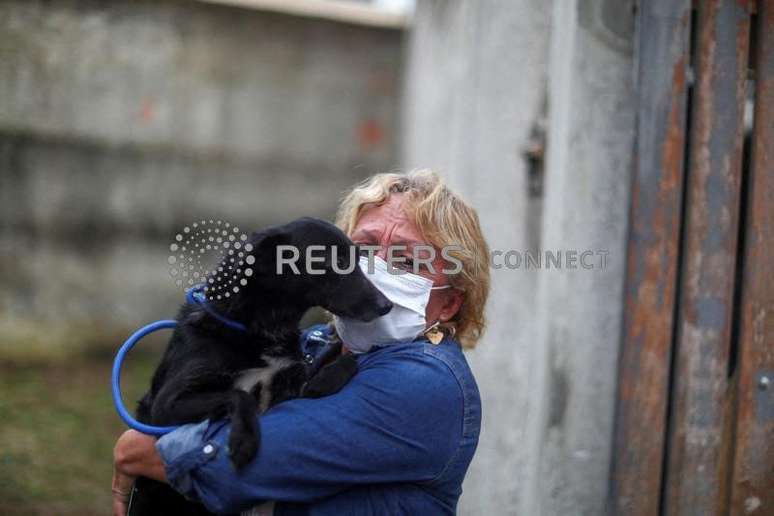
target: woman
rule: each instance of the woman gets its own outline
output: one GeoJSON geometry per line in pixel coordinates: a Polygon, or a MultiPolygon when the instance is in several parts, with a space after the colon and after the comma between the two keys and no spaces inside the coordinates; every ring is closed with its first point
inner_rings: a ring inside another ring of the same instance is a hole
{"type": "MultiPolygon", "coordinates": [[[[256,459],[237,474],[225,453],[229,424],[225,421],[187,425],[158,439],[129,430],[120,437],[114,450],[114,514],[124,515],[128,491],[135,476],[144,476],[167,482],[190,499],[204,503],[209,510],[220,513],[240,512],[268,500],[276,501],[273,514],[339,515],[344,514],[454,514],[464,477],[477,445],[482,413],[477,386],[460,348],[474,348],[484,328],[484,307],[489,291],[488,252],[475,211],[448,189],[433,171],[417,171],[405,174],[377,174],[352,190],[340,206],[337,222],[358,246],[378,246],[376,262],[387,261],[413,270],[405,275],[384,275],[379,267],[371,272],[373,281],[396,305],[390,313],[368,324],[338,319],[334,324],[347,352],[355,353],[360,371],[340,392],[320,399],[291,399],[272,408],[259,418],[262,440],[256,459]],[[435,259],[418,267],[413,250],[433,246],[435,259]]],[[[328,326],[307,331],[302,343],[312,360],[337,335],[328,326]]]]}

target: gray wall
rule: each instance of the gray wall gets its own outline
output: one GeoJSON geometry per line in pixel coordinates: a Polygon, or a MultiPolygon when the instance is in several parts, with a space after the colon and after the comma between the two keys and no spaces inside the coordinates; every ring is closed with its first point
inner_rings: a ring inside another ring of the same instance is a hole
{"type": "Polygon", "coordinates": [[[605,269],[545,271],[538,274],[535,309],[537,354],[531,370],[530,415],[527,445],[531,451],[528,488],[520,505],[522,514],[551,515],[573,514],[595,516],[605,513],[611,453],[618,352],[620,340],[631,165],[634,136],[633,64],[632,59],[633,15],[631,1],[609,0],[565,0],[554,2],[549,65],[549,94],[548,149],[541,238],[544,248],[604,250],[609,253],[605,269]]]}
{"type": "Polygon", "coordinates": [[[602,0],[444,2],[439,0],[420,0],[410,45],[405,106],[405,164],[435,167],[446,173],[450,181],[478,209],[489,244],[496,249],[588,250],[609,252],[606,269],[494,270],[488,314],[491,322],[485,338],[469,357],[482,392],[484,420],[478,452],[465,483],[460,515],[516,514],[531,515],[603,514],[608,478],[624,260],[633,128],[631,35],[633,30],[630,3],[602,0]],[[530,145],[547,106],[547,149],[542,198],[528,194],[527,177],[530,167],[523,153],[530,145]]]}
{"type": "Polygon", "coordinates": [[[37,342],[56,327],[62,340],[70,329],[106,335],[154,318],[172,315],[181,294],[167,273],[167,246],[178,229],[199,218],[221,218],[251,229],[303,215],[332,216],[342,191],[365,176],[394,167],[396,159],[402,32],[187,1],[44,2],[24,1],[0,3],[0,298],[0,333],[3,345],[37,342]]]}
{"type": "MultiPolygon", "coordinates": [[[[407,87],[404,107],[406,166],[430,166],[442,172],[453,186],[478,209],[485,234],[492,249],[528,249],[539,231],[539,220],[529,206],[526,163],[523,153],[535,122],[540,118],[546,87],[550,16],[550,3],[543,0],[506,0],[470,2],[427,1],[418,1],[407,66],[407,87]]],[[[536,274],[523,270],[492,270],[492,295],[486,311],[490,322],[485,338],[469,356],[483,397],[483,426],[478,450],[463,488],[460,513],[474,515],[514,514],[528,481],[526,467],[530,454],[525,445],[529,415],[530,372],[536,351],[534,338],[536,274]]]]}

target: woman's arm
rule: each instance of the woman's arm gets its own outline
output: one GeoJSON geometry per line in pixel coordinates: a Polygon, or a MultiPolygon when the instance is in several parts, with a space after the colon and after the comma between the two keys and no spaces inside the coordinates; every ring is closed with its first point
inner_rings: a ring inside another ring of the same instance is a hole
{"type": "Polygon", "coordinates": [[[311,502],[359,485],[432,481],[443,471],[459,447],[462,433],[463,398],[459,384],[443,362],[422,352],[422,346],[409,346],[405,352],[384,350],[386,360],[368,364],[340,393],[320,399],[295,399],[282,403],[259,418],[261,445],[255,460],[236,473],[230,462],[227,451],[229,425],[225,422],[187,425],[159,439],[156,445],[165,468],[159,467],[159,457],[150,451],[151,438],[146,438],[120,461],[129,474],[140,474],[163,480],[165,469],[167,482],[188,497],[199,500],[213,512],[238,512],[265,500],[311,502]]]}

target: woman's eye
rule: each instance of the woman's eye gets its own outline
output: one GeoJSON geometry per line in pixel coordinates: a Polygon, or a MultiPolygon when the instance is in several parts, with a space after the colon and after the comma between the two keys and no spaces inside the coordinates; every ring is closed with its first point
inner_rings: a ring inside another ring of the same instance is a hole
{"type": "Polygon", "coordinates": [[[406,257],[396,259],[395,263],[395,267],[408,271],[413,270],[414,265],[414,261],[410,258],[406,257]]]}

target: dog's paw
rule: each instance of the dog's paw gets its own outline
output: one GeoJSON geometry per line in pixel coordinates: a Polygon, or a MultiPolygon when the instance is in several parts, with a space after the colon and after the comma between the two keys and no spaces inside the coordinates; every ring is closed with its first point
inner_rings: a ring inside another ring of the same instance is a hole
{"type": "Polygon", "coordinates": [[[236,435],[232,432],[229,438],[228,446],[230,459],[236,470],[240,470],[254,459],[259,445],[257,437],[245,435],[236,435]]]}
{"type": "Polygon", "coordinates": [[[301,396],[308,398],[317,398],[331,395],[336,393],[344,387],[358,371],[357,361],[352,354],[346,354],[339,357],[333,361],[319,369],[306,383],[302,388],[301,396]]]}

